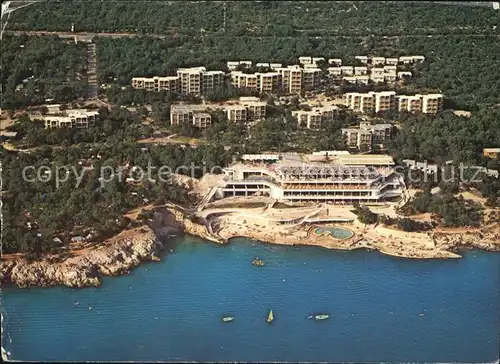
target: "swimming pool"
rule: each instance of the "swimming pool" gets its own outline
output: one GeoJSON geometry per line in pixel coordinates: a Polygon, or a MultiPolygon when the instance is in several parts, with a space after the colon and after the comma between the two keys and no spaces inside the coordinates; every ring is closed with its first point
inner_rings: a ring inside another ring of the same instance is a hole
{"type": "Polygon", "coordinates": [[[324,233],[329,233],[331,237],[336,238],[334,239],[345,240],[350,238],[355,235],[353,234],[355,233],[350,230],[345,228],[337,227],[319,227],[314,230],[314,234],[320,235],[324,233]]]}

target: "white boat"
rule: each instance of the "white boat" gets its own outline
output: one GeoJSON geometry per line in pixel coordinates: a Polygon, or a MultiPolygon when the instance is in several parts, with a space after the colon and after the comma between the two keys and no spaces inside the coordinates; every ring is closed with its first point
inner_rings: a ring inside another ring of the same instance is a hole
{"type": "Polygon", "coordinates": [[[329,314],[318,314],[314,315],[308,316],[309,319],[320,320],[325,320],[329,318],[329,314]]]}
{"type": "Polygon", "coordinates": [[[230,322],[234,320],[234,317],[230,316],[226,316],[228,317],[223,317],[222,320],[224,322],[230,322]]]}

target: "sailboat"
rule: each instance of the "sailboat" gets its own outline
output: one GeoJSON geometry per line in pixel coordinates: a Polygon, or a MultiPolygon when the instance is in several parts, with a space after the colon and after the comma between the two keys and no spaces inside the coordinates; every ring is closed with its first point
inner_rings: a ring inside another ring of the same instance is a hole
{"type": "Polygon", "coordinates": [[[274,320],[273,311],[272,309],[271,309],[268,315],[267,322],[270,323],[274,320]]]}

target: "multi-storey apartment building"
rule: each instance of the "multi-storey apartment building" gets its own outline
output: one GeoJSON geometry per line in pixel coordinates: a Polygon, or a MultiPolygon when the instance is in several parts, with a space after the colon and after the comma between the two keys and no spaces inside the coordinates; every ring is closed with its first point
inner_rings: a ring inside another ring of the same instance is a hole
{"type": "Polygon", "coordinates": [[[354,75],[364,75],[368,74],[368,68],[365,66],[357,66],[355,67],[354,68],[354,75]]]}
{"type": "Polygon", "coordinates": [[[261,93],[269,93],[273,92],[277,90],[281,87],[281,77],[280,73],[276,72],[269,72],[265,73],[257,73],[257,77],[258,87],[261,93]]]}
{"type": "Polygon", "coordinates": [[[293,65],[286,68],[277,69],[281,76],[282,86],[283,91],[287,93],[300,93],[302,89],[302,74],[303,70],[297,65],[293,65]]]}
{"type": "Polygon", "coordinates": [[[332,59],[328,59],[328,64],[333,66],[336,67],[340,67],[342,64],[342,60],[339,58],[330,58],[332,59]]]}
{"type": "Polygon", "coordinates": [[[435,114],[441,111],[443,107],[443,95],[441,94],[432,94],[422,95],[418,94],[415,96],[419,96],[422,100],[422,112],[424,113],[435,114]]]}
{"type": "Polygon", "coordinates": [[[258,82],[259,77],[258,74],[248,74],[244,73],[241,71],[232,71],[230,74],[231,79],[231,83],[234,87],[239,88],[258,89],[259,85],[259,80],[258,82]]]}
{"type": "Polygon", "coordinates": [[[247,111],[247,120],[252,121],[256,121],[265,119],[266,113],[266,102],[262,101],[257,97],[240,97],[240,104],[246,107],[247,111]]]}
{"type": "Polygon", "coordinates": [[[386,58],[385,63],[387,65],[392,65],[396,66],[399,62],[399,59],[397,58],[386,58]]]}
{"type": "Polygon", "coordinates": [[[193,125],[198,128],[208,128],[211,124],[211,118],[210,114],[206,113],[207,108],[202,105],[172,105],[170,111],[170,119],[171,125],[178,125],[182,123],[189,123],[193,125]]]}
{"type": "Polygon", "coordinates": [[[356,111],[363,113],[371,113],[375,111],[375,100],[374,91],[369,93],[347,93],[343,95],[344,105],[351,109],[351,110],[356,111]]]}
{"type": "Polygon", "coordinates": [[[230,105],[225,108],[226,109],[227,117],[228,121],[233,122],[243,122],[247,121],[248,117],[248,113],[247,108],[243,105],[230,105]]]}
{"type": "Polygon", "coordinates": [[[91,126],[94,126],[99,117],[99,113],[95,110],[79,109],[69,109],[58,113],[54,115],[34,115],[30,116],[30,120],[40,120],[44,121],[44,125],[46,129],[57,128],[76,128],[80,129],[87,128],[91,126]]]}
{"type": "Polygon", "coordinates": [[[368,57],[366,56],[355,56],[355,59],[360,62],[364,64],[367,64],[368,62],[368,57]]]}
{"type": "Polygon", "coordinates": [[[397,110],[400,112],[404,112],[402,111],[413,113],[418,113],[422,112],[422,100],[418,95],[412,96],[402,95],[398,95],[397,97],[396,95],[397,105],[398,105],[397,110]]]}
{"type": "Polygon", "coordinates": [[[180,93],[187,95],[201,95],[203,88],[203,73],[207,71],[205,67],[193,67],[191,68],[181,68],[177,70],[177,76],[179,77],[180,87],[180,93]]]}
{"type": "Polygon", "coordinates": [[[341,132],[344,139],[345,144],[350,148],[357,148],[360,150],[369,150],[372,145],[372,134],[370,131],[364,130],[357,128],[343,128],[341,132]]]}
{"type": "Polygon", "coordinates": [[[313,89],[319,85],[320,84],[321,70],[322,69],[316,68],[307,68],[309,69],[304,69],[302,72],[302,87],[307,90],[309,90],[313,89]]]}
{"type": "Polygon", "coordinates": [[[342,75],[349,76],[355,75],[354,74],[354,67],[352,66],[341,66],[341,69],[342,75]]]}
{"type": "Polygon", "coordinates": [[[301,110],[292,111],[292,116],[297,119],[299,127],[307,128],[308,129],[317,130],[321,128],[322,124],[322,115],[320,111],[314,110],[309,111],[301,110]]]}
{"type": "Polygon", "coordinates": [[[223,87],[225,75],[223,71],[207,71],[202,73],[202,93],[204,94],[215,91],[223,87]]]}
{"type": "Polygon", "coordinates": [[[386,60],[385,57],[372,57],[371,60],[371,64],[374,65],[381,65],[385,64],[386,60]]]}
{"type": "Polygon", "coordinates": [[[322,125],[325,125],[325,123],[332,122],[338,114],[340,109],[336,106],[329,106],[317,107],[307,111],[305,110],[300,110],[292,111],[292,116],[296,118],[298,122],[299,127],[304,127],[310,129],[316,130],[320,129],[322,125]]]}
{"type": "Polygon", "coordinates": [[[396,92],[394,91],[381,91],[383,92],[379,92],[373,93],[375,97],[375,111],[376,113],[381,112],[392,110],[394,110],[396,106],[396,92]]]}
{"type": "Polygon", "coordinates": [[[298,59],[299,63],[303,65],[307,64],[311,64],[313,63],[312,61],[312,57],[308,56],[302,56],[298,57],[298,59]]]}
{"type": "Polygon", "coordinates": [[[394,91],[383,91],[381,92],[355,93],[348,93],[344,94],[344,105],[354,111],[365,113],[393,110],[415,112],[419,112],[433,114],[440,112],[443,106],[443,94],[432,94],[424,95],[418,94],[414,96],[400,95],[396,95],[394,91]]]}
{"type": "Polygon", "coordinates": [[[179,78],[176,76],[168,76],[162,77],[156,76],[151,78],[139,77],[132,79],[132,87],[136,89],[143,89],[147,91],[151,91],[158,92],[163,91],[179,93],[179,78]]]}
{"type": "Polygon", "coordinates": [[[203,113],[194,113],[193,115],[193,119],[192,121],[194,126],[198,128],[203,129],[210,127],[212,123],[211,116],[210,114],[202,112],[203,113]]]}
{"type": "Polygon", "coordinates": [[[337,77],[342,75],[342,71],[341,67],[329,67],[327,70],[329,75],[332,76],[337,77]]]}

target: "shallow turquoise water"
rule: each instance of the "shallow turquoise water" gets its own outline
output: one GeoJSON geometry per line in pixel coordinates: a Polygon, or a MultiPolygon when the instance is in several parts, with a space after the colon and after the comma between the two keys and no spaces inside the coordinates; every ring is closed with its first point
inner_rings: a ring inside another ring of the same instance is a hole
{"type": "Polygon", "coordinates": [[[245,239],[235,239],[229,246],[219,246],[189,237],[178,239],[173,247],[174,251],[161,262],[143,265],[127,276],[105,279],[101,288],[73,289],[62,287],[23,290],[15,288],[3,289],[2,309],[6,316],[6,338],[3,345],[12,352],[11,358],[27,360],[179,360],[248,361],[276,360],[291,361],[437,361],[486,362],[498,358],[500,325],[500,254],[473,251],[460,260],[413,261],[387,257],[374,252],[334,252],[319,248],[274,246],[253,243],[245,239]],[[317,322],[306,317],[317,312],[330,313],[330,320],[317,322]],[[267,265],[257,268],[250,264],[255,255],[264,260],[267,265]],[[264,322],[271,307],[276,318],[271,326],[264,322]],[[233,323],[221,323],[222,315],[235,316],[233,323]],[[82,303],[74,308],[73,301],[82,303]]]}
{"type": "Polygon", "coordinates": [[[320,234],[324,232],[329,232],[331,236],[337,239],[343,239],[341,240],[347,239],[353,236],[354,234],[353,232],[347,229],[339,227],[320,227],[314,230],[316,234],[320,234]]]}

